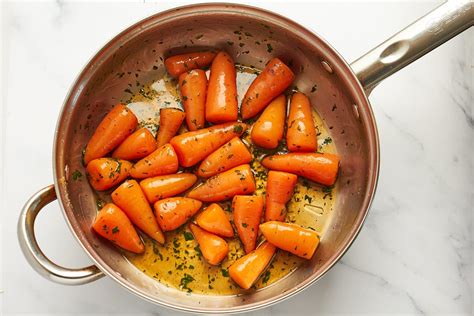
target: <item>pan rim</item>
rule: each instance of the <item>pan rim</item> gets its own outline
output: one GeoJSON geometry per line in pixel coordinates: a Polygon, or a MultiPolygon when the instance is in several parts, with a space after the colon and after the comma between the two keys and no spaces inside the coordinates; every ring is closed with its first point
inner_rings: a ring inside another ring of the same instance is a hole
{"type": "Polygon", "coordinates": [[[270,306],[293,296],[312,285],[329,271],[341,258],[345,254],[359,234],[364,223],[374,197],[377,185],[380,165],[380,151],[379,138],[375,118],[367,94],[348,63],[327,41],[315,32],[309,30],[296,22],[278,14],[267,10],[252,6],[232,3],[201,3],[177,7],[157,13],[139,21],[118,34],[105,44],[85,65],[71,86],[63,104],[56,124],[53,149],[53,168],[54,184],[61,210],[68,226],[74,236],[84,250],[101,271],[132,293],[152,303],[172,309],[185,312],[214,314],[246,312],[270,306]],[[329,261],[322,266],[320,272],[311,276],[290,290],[265,300],[244,305],[220,308],[206,308],[181,304],[176,304],[154,298],[144,291],[137,288],[123,278],[116,275],[110,267],[98,256],[94,256],[91,252],[92,248],[78,233],[74,227],[68,214],[73,212],[72,207],[65,204],[63,200],[67,193],[66,187],[61,185],[64,181],[64,170],[60,170],[58,160],[60,144],[60,130],[75,99],[79,95],[88,72],[93,68],[100,67],[100,61],[119,43],[133,38],[133,35],[140,32],[140,28],[151,27],[155,21],[162,21],[182,15],[195,14],[199,12],[209,13],[211,10],[220,13],[228,12],[233,13],[238,12],[242,14],[251,15],[260,19],[267,18],[293,27],[291,32],[304,36],[306,40],[314,39],[337,59],[337,67],[343,68],[347,85],[352,87],[358,98],[358,105],[364,105],[362,113],[366,122],[370,125],[368,130],[370,134],[373,153],[368,156],[371,160],[369,168],[370,171],[367,190],[362,205],[362,209],[356,219],[357,226],[352,227],[341,247],[329,261]]]}

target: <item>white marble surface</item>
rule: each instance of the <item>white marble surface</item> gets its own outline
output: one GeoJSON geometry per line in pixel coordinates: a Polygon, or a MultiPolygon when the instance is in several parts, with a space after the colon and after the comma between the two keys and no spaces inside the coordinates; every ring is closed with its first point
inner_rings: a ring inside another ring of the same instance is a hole
{"type": "MultiPolygon", "coordinates": [[[[340,262],[319,282],[300,294],[282,303],[254,314],[262,315],[295,313],[303,315],[315,314],[472,314],[472,217],[474,192],[473,153],[474,138],[473,99],[473,49],[474,29],[471,29],[384,82],[373,93],[371,98],[380,131],[382,160],[378,192],[365,225],[356,242],[340,262]]],[[[171,314],[169,310],[152,305],[132,295],[107,278],[86,286],[68,287],[54,284],[42,278],[29,267],[21,254],[16,238],[16,222],[21,206],[33,192],[52,182],[51,158],[53,133],[62,101],[75,77],[94,52],[125,27],[153,13],[186,2],[134,3],[67,3],[60,2],[3,2],[2,23],[2,58],[1,157],[2,261],[1,302],[4,315],[24,313],[79,314],[136,313],[171,314]]],[[[245,1],[283,14],[315,30],[329,41],[350,61],[435,6],[436,2],[400,3],[305,3],[245,1]]],[[[38,240],[47,255],[60,264],[77,267],[91,263],[67,229],[57,204],[53,202],[37,221],[38,240]]]]}

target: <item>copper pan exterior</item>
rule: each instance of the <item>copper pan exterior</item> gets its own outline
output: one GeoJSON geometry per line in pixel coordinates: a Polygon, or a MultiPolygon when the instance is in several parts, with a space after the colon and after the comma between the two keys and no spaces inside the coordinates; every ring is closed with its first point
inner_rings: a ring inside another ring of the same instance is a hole
{"type": "Polygon", "coordinates": [[[151,302],[182,311],[206,313],[243,312],[265,307],[285,299],[303,290],[323,276],[344,254],[355,239],[363,224],[375,192],[379,168],[379,142],[375,120],[364,88],[347,62],[321,37],[285,17],[257,8],[233,4],[200,4],[177,8],[154,15],[123,31],[98,52],[83,70],[72,87],[62,109],[56,129],[54,159],[55,192],[71,231],[96,265],[85,269],[72,270],[56,266],[45,257],[37,246],[31,229],[36,215],[44,205],[54,199],[53,187],[42,190],[26,204],[19,223],[20,243],[31,264],[43,275],[57,282],[69,284],[89,283],[105,274],[133,293],[151,302]],[[113,105],[129,96],[125,91],[136,80],[145,82],[164,73],[163,58],[176,53],[191,51],[198,48],[215,48],[225,50],[239,63],[262,68],[270,58],[276,56],[289,63],[296,74],[295,86],[310,97],[312,103],[329,128],[341,160],[341,173],[337,182],[337,200],[329,226],[313,259],[290,275],[266,288],[240,296],[218,296],[190,294],[165,286],[144,274],[127,261],[115,248],[95,235],[90,228],[96,216],[96,199],[87,181],[72,181],[72,172],[77,169],[82,170],[81,152],[99,122],[113,105]],[[316,93],[311,93],[314,83],[319,87],[316,93]]]}

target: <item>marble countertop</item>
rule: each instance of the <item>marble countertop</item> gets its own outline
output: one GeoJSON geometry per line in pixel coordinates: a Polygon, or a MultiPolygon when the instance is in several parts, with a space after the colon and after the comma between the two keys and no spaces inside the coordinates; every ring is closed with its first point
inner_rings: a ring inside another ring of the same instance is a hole
{"type": "MultiPolygon", "coordinates": [[[[473,168],[474,123],[473,114],[473,56],[474,28],[459,36],[383,82],[370,96],[379,128],[381,147],[381,167],[378,191],[365,225],[356,241],[344,257],[325,277],[305,291],[279,304],[254,313],[255,315],[304,314],[470,314],[472,310],[472,257],[474,177],[473,168]]],[[[132,295],[108,278],[84,286],[68,287],[48,282],[30,268],[20,251],[16,237],[16,222],[21,208],[32,193],[53,182],[51,161],[53,134],[61,105],[71,84],[83,66],[95,52],[119,31],[150,14],[187,2],[73,3],[58,1],[54,2],[3,2],[2,22],[1,149],[2,254],[1,304],[4,315],[24,313],[79,314],[175,314],[168,310],[148,303],[132,295]]],[[[344,2],[333,3],[242,1],[281,13],[316,31],[329,41],[350,62],[435,6],[436,2],[362,3],[344,2]]],[[[64,266],[79,267],[91,263],[67,228],[57,203],[51,203],[37,221],[38,240],[45,253],[56,262],[64,266]]]]}

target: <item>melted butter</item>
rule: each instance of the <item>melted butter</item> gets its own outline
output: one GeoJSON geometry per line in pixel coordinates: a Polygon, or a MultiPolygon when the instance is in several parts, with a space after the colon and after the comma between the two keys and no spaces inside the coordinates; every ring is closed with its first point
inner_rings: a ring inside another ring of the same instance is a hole
{"type": "MultiPolygon", "coordinates": [[[[165,245],[160,245],[143,235],[146,252],[141,255],[124,252],[129,261],[145,274],[168,286],[177,288],[188,292],[223,295],[233,295],[245,292],[236,285],[228,276],[227,269],[234,261],[245,254],[238,237],[226,239],[230,249],[228,255],[219,266],[211,266],[201,257],[198,245],[194,239],[190,239],[191,234],[186,224],[185,225],[179,229],[166,234],[167,240],[165,245]]],[[[331,214],[334,204],[335,189],[329,190],[319,185],[299,177],[295,192],[287,207],[287,216],[286,220],[314,230],[322,237],[331,214]]],[[[128,101],[128,105],[137,116],[141,125],[148,128],[155,133],[159,124],[159,109],[166,107],[182,108],[177,87],[177,81],[165,75],[164,77],[143,88],[128,101]]],[[[305,260],[283,251],[277,251],[270,265],[250,291],[261,288],[273,283],[286,276],[303,264],[305,260]]],[[[267,171],[259,164],[259,159],[265,154],[281,152],[277,150],[270,152],[252,148],[252,153],[255,158],[252,163],[257,186],[256,195],[265,195],[267,171]]],[[[328,131],[317,113],[313,112],[314,121],[318,131],[319,152],[336,153],[335,146],[330,140],[328,131]]],[[[256,76],[257,70],[249,67],[237,66],[237,88],[240,103],[248,87],[256,76]]],[[[232,222],[231,202],[227,201],[220,204],[232,222]]],[[[247,133],[243,140],[250,145],[250,138],[247,133]]],[[[181,132],[187,131],[184,126],[181,132]]],[[[262,241],[261,235],[258,242],[262,241]]]]}

